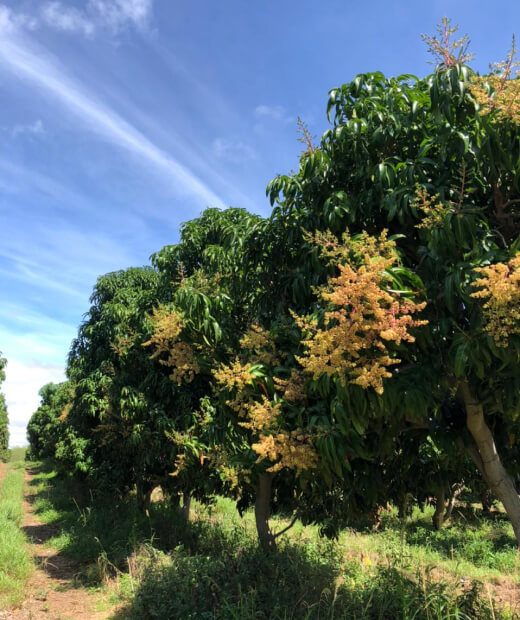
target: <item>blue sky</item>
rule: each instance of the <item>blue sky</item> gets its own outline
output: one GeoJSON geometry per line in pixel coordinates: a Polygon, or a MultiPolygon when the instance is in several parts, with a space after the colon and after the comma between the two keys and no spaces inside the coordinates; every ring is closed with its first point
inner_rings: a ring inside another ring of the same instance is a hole
{"type": "Polygon", "coordinates": [[[264,187],[273,176],[296,168],[301,145],[297,142],[296,120],[299,115],[317,137],[326,129],[325,108],[328,90],[367,70],[424,75],[432,69],[420,33],[432,33],[443,15],[448,15],[471,37],[476,67],[484,72],[489,62],[503,58],[520,23],[520,4],[498,0],[493,7],[481,1],[381,2],[266,0],[261,2],[198,0],[0,0],[0,349],[8,360],[6,392],[10,416],[12,446],[24,443],[26,422],[38,403],[37,390],[48,381],[62,379],[65,360],[97,276],[109,271],[146,264],[151,253],[178,239],[179,224],[198,215],[207,206],[241,206],[263,215],[270,213],[264,187]]]}

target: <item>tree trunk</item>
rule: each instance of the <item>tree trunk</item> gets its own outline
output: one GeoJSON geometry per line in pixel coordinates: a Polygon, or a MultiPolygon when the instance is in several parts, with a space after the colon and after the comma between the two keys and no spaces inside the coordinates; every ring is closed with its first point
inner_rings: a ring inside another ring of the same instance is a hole
{"type": "Polygon", "coordinates": [[[405,493],[400,503],[399,502],[398,514],[398,518],[401,519],[406,519],[408,512],[409,503],[411,498],[411,494],[407,492],[408,493],[405,493]]]}
{"type": "Polygon", "coordinates": [[[451,494],[446,511],[444,515],[444,522],[450,519],[457,497],[461,494],[464,488],[463,482],[462,484],[457,484],[452,487],[451,494]]]}
{"type": "Polygon", "coordinates": [[[489,515],[491,512],[492,504],[492,500],[490,490],[486,488],[480,492],[479,496],[482,506],[483,513],[489,515]]]}
{"type": "Polygon", "coordinates": [[[432,519],[433,525],[436,530],[441,530],[444,520],[445,498],[445,491],[443,487],[436,492],[436,503],[435,512],[432,519]]]}
{"type": "Polygon", "coordinates": [[[460,391],[466,408],[467,426],[473,438],[480,460],[485,479],[494,495],[501,501],[511,522],[517,543],[520,547],[520,499],[517,493],[513,480],[501,463],[492,434],[486,423],[482,404],[477,400],[466,380],[460,383],[460,391]]]}
{"type": "Polygon", "coordinates": [[[136,497],[138,509],[148,517],[149,517],[149,510],[151,502],[151,497],[152,489],[149,485],[137,483],[136,488],[136,497]]]}
{"type": "Polygon", "coordinates": [[[266,473],[259,474],[258,481],[255,505],[255,517],[258,536],[260,544],[264,550],[269,552],[276,551],[276,547],[275,538],[269,527],[270,508],[272,481],[272,474],[266,473]]]}
{"type": "Polygon", "coordinates": [[[183,504],[181,509],[181,513],[183,517],[186,521],[189,521],[190,511],[191,497],[189,493],[187,492],[183,492],[183,504]]]}

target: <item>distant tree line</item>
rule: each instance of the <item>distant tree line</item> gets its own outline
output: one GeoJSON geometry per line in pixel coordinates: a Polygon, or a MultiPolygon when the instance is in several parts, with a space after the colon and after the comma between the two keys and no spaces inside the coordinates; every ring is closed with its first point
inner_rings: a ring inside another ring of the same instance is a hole
{"type": "MultiPolygon", "coordinates": [[[[9,452],[8,448],[9,444],[9,430],[8,428],[9,422],[6,402],[4,394],[0,391],[0,461],[7,461],[9,456],[9,452]]],[[[0,352],[0,388],[5,379],[5,369],[7,362],[2,356],[0,352]]]]}

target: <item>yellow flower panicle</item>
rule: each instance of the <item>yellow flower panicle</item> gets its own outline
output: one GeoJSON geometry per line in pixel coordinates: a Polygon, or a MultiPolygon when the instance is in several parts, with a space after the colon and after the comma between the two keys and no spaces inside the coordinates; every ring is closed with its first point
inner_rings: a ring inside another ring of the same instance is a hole
{"type": "Polygon", "coordinates": [[[328,285],[320,291],[321,299],[333,308],[325,314],[325,326],[319,330],[309,323],[311,334],[304,342],[307,348],[305,355],[297,359],[304,369],[316,379],[323,374],[338,375],[342,381],[349,374],[351,382],[365,388],[373,387],[377,393],[383,393],[383,379],[391,377],[389,367],[400,362],[388,349],[389,342],[399,346],[402,341],[413,342],[414,338],[408,330],[427,323],[413,319],[412,315],[424,308],[425,303],[415,303],[386,288],[389,278],[385,271],[397,263],[393,242],[387,241],[385,233],[378,239],[364,235],[354,241],[345,235],[343,246],[336,249],[336,255],[346,262],[339,265],[339,276],[330,279],[328,285]]]}
{"type": "Polygon", "coordinates": [[[278,359],[276,355],[276,348],[274,343],[271,339],[269,333],[258,325],[252,324],[240,341],[241,347],[245,350],[253,353],[257,361],[266,365],[275,365],[278,363],[278,359]]]}
{"type": "Polygon", "coordinates": [[[288,468],[295,469],[298,474],[305,470],[313,469],[317,466],[318,456],[312,444],[310,436],[305,434],[300,428],[290,432],[284,431],[274,434],[267,435],[262,433],[258,442],[253,444],[252,448],[258,455],[257,463],[267,459],[275,464],[267,469],[271,472],[277,472],[284,468],[288,468]]]}
{"type": "Polygon", "coordinates": [[[227,389],[241,391],[247,386],[252,384],[253,376],[250,371],[252,364],[248,363],[243,364],[237,357],[231,364],[223,364],[216,370],[213,373],[216,380],[220,385],[227,388],[227,389]]]}
{"type": "Polygon", "coordinates": [[[423,212],[424,216],[422,220],[415,227],[419,229],[430,229],[442,227],[445,218],[449,213],[453,212],[453,206],[451,202],[445,203],[439,202],[439,194],[431,196],[425,188],[417,185],[416,190],[415,198],[411,206],[423,212]]]}
{"type": "Polygon", "coordinates": [[[142,345],[145,346],[154,346],[155,350],[151,357],[155,358],[164,353],[169,352],[171,344],[179,339],[183,326],[183,320],[181,314],[177,312],[169,310],[162,305],[154,309],[150,319],[154,329],[154,333],[150,339],[142,345]]]}
{"type": "Polygon", "coordinates": [[[246,409],[247,421],[245,422],[241,422],[240,425],[254,431],[266,431],[272,428],[276,423],[281,413],[281,403],[272,403],[267,397],[263,396],[260,401],[250,401],[246,409]]]}
{"type": "Polygon", "coordinates": [[[214,445],[208,457],[213,468],[218,471],[222,479],[230,486],[231,490],[240,488],[242,483],[251,484],[251,470],[231,463],[231,456],[223,445],[214,445]]]}
{"type": "Polygon", "coordinates": [[[519,62],[515,61],[516,51],[514,39],[512,48],[504,62],[494,63],[492,74],[484,77],[477,76],[473,77],[470,87],[471,92],[480,107],[480,114],[487,115],[493,112],[496,120],[508,120],[520,125],[520,79],[519,62]]]}
{"type": "Polygon", "coordinates": [[[510,336],[520,334],[520,253],[505,263],[501,262],[487,267],[480,268],[476,270],[482,277],[475,281],[474,286],[482,289],[472,293],[472,297],[484,299],[483,311],[486,322],[485,330],[491,335],[497,346],[504,347],[508,346],[510,336]]]}
{"type": "Polygon", "coordinates": [[[72,409],[72,402],[68,402],[64,407],[59,417],[58,418],[59,421],[65,421],[67,418],[69,414],[72,409]]]}
{"type": "Polygon", "coordinates": [[[169,475],[173,477],[179,476],[188,466],[187,457],[186,459],[186,454],[182,453],[178,453],[175,460],[174,465],[174,469],[169,475]]]}
{"type": "Polygon", "coordinates": [[[200,371],[195,353],[191,345],[181,340],[181,333],[184,325],[182,315],[178,312],[168,310],[164,305],[154,310],[150,318],[155,331],[150,339],[142,346],[153,346],[155,350],[151,357],[156,358],[167,353],[167,358],[159,359],[159,363],[172,369],[170,379],[179,385],[183,383],[190,383],[200,371]]]}
{"type": "Polygon", "coordinates": [[[112,350],[120,357],[122,357],[127,354],[130,349],[135,342],[135,332],[132,330],[130,330],[130,334],[126,336],[119,336],[111,345],[112,350]]]}
{"type": "Polygon", "coordinates": [[[254,378],[250,371],[252,363],[242,363],[238,357],[234,361],[229,364],[222,364],[217,370],[212,371],[217,382],[221,387],[225,388],[233,393],[233,397],[227,400],[225,403],[241,417],[246,417],[252,402],[251,394],[247,389],[251,387],[254,378]]]}
{"type": "MultiPolygon", "coordinates": [[[[233,363],[221,366],[214,374],[218,384],[233,391],[233,398],[226,401],[227,405],[243,418],[239,425],[251,432],[253,439],[252,448],[258,455],[258,464],[266,459],[272,463],[268,470],[274,472],[286,467],[300,471],[316,467],[318,456],[312,445],[310,436],[299,429],[291,432],[282,429],[282,402],[270,400],[266,394],[260,395],[255,391],[254,378],[250,371],[252,363],[242,363],[238,358],[233,363]]],[[[302,373],[295,371],[288,380],[276,380],[277,385],[285,392],[284,396],[297,399],[305,398],[302,373]]],[[[261,343],[261,348],[265,346],[262,334],[255,330],[252,335],[248,335],[245,345],[253,347],[250,338],[261,343]]],[[[232,482],[239,473],[234,468],[227,467],[223,475],[232,482]]]]}
{"type": "Polygon", "coordinates": [[[290,377],[286,380],[279,378],[274,378],[274,383],[282,393],[285,400],[292,403],[305,401],[307,397],[307,393],[305,387],[305,377],[303,373],[295,369],[292,369],[290,377]]]}

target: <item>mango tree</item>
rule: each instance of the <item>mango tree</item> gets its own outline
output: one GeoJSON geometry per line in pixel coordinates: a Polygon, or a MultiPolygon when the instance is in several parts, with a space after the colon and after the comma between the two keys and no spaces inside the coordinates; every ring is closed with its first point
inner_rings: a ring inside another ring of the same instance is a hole
{"type": "Polygon", "coordinates": [[[167,479],[176,455],[173,444],[167,439],[167,433],[173,431],[178,423],[179,407],[178,394],[165,373],[156,368],[143,346],[150,332],[147,314],[156,302],[158,276],[152,268],[133,269],[100,276],[91,299],[92,304],[73,344],[69,358],[68,374],[74,385],[74,396],[66,419],[73,432],[86,443],[81,452],[75,456],[77,470],[82,470],[99,486],[105,486],[124,495],[136,486],[138,502],[142,509],[146,510],[152,487],[167,479]]]}
{"type": "MultiPolygon", "coordinates": [[[[387,431],[387,442],[402,427],[426,423],[438,416],[447,397],[454,396],[465,408],[466,424],[458,436],[495,495],[503,502],[520,542],[520,502],[512,480],[500,458],[508,449],[490,429],[512,424],[520,408],[520,346],[518,313],[518,249],[520,190],[520,130],[514,115],[507,115],[496,96],[511,88],[507,73],[488,83],[447,52],[446,60],[429,76],[421,80],[409,74],[387,79],[382,73],[363,74],[329,94],[328,113],[334,125],[323,136],[320,146],[304,153],[297,174],[276,178],[267,188],[282,232],[304,226],[309,230],[330,228],[339,243],[342,231],[379,236],[385,228],[395,240],[400,263],[393,266],[394,285],[383,282],[383,291],[415,290],[426,304],[419,317],[428,323],[414,329],[415,342],[393,341],[395,357],[399,360],[370,392],[360,395],[364,375],[349,378],[350,353],[337,354],[320,373],[314,372],[314,380],[325,385],[323,390],[331,404],[330,413],[356,425],[361,442],[358,454],[366,447],[366,429],[375,423],[382,438],[387,431]]],[[[356,310],[349,299],[329,298],[329,310],[347,316],[356,310]]],[[[319,327],[326,335],[337,327],[333,319],[319,327]]],[[[294,277],[302,269],[294,264],[294,277]]],[[[309,339],[309,361],[313,350],[309,339]]]]}
{"type": "Polygon", "coordinates": [[[193,469],[195,465],[203,466],[207,489],[225,491],[230,488],[231,470],[223,449],[224,439],[229,437],[229,423],[217,416],[214,388],[215,382],[213,372],[228,359],[237,346],[241,333],[248,322],[258,286],[254,270],[244,269],[243,247],[249,235],[261,219],[241,209],[208,209],[198,218],[182,225],[179,245],[165,247],[151,258],[160,275],[159,302],[151,318],[153,333],[147,343],[151,356],[166,370],[178,390],[193,397],[193,413],[197,423],[185,433],[176,434],[176,440],[183,449],[175,472],[176,476],[193,478],[193,469]],[[217,475],[221,477],[221,485],[212,479],[217,475]]]}
{"type": "Polygon", "coordinates": [[[30,448],[30,458],[35,459],[56,459],[56,449],[65,439],[66,418],[73,396],[73,384],[67,381],[59,384],[51,383],[45,385],[40,389],[39,394],[41,400],[40,405],[30,418],[27,428],[27,436],[30,448]]]}

